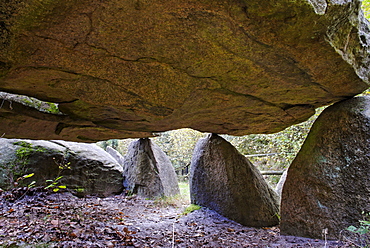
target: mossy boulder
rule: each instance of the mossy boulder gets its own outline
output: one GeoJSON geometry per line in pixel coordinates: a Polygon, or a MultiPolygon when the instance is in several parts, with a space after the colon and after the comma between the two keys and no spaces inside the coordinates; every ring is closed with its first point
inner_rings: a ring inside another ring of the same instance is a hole
{"type": "Polygon", "coordinates": [[[13,187],[12,183],[22,176],[33,173],[34,175],[23,183],[26,185],[31,181],[36,181],[36,186],[41,186],[45,187],[49,185],[60,176],[63,177],[58,181],[57,186],[66,186],[68,190],[75,194],[80,196],[89,195],[95,195],[103,197],[123,192],[123,185],[122,166],[117,163],[111,156],[102,149],[94,144],[89,144],[60,141],[42,141],[7,139],[0,139],[0,188],[8,189],[13,187]]]}

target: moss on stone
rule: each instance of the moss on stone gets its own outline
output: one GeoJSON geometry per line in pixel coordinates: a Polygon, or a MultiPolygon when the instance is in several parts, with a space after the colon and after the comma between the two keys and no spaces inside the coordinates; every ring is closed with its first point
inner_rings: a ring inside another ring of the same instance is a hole
{"type": "Polygon", "coordinates": [[[17,24],[13,27],[15,31],[21,32],[21,30],[27,30],[29,31],[35,28],[44,28],[48,25],[50,20],[58,17],[63,16],[63,13],[67,12],[70,6],[73,6],[73,4],[77,3],[77,0],[34,0],[32,1],[28,1],[25,5],[22,12],[17,21],[17,24]]]}
{"type": "Polygon", "coordinates": [[[26,161],[31,154],[37,152],[44,153],[42,152],[47,152],[47,149],[46,149],[42,147],[35,147],[31,144],[24,141],[18,141],[20,142],[15,142],[14,145],[17,145],[21,147],[16,151],[16,155],[21,162],[22,160],[22,163],[26,163],[26,161]]]}

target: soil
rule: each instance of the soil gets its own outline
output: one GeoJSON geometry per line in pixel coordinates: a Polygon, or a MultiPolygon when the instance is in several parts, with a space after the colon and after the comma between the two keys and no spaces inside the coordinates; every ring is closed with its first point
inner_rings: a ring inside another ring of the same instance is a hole
{"type": "Polygon", "coordinates": [[[254,228],[246,227],[221,216],[214,211],[204,208],[197,210],[186,215],[182,214],[185,206],[175,206],[156,201],[142,199],[138,197],[127,197],[122,195],[105,198],[90,197],[86,198],[79,198],[69,193],[50,194],[45,192],[34,192],[32,196],[24,195],[17,199],[9,193],[3,192],[0,198],[0,247],[144,247],[177,247],[287,247],[353,247],[349,241],[328,241],[280,235],[278,227],[268,228],[254,228]]]}

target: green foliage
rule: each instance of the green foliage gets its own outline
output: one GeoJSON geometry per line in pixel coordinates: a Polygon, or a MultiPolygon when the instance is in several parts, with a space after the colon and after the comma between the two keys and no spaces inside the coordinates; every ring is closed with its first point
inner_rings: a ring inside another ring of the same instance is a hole
{"type": "Polygon", "coordinates": [[[22,146],[16,151],[16,155],[20,158],[25,158],[32,154],[30,153],[39,152],[45,152],[48,150],[42,147],[33,147],[32,144],[29,143],[24,141],[20,141],[18,142],[14,142],[14,145],[22,146]]]}
{"type": "MultiPolygon", "coordinates": [[[[223,135],[223,137],[236,147],[240,153],[244,155],[263,154],[276,154],[273,156],[247,157],[260,171],[279,170],[283,170],[287,169],[296,156],[308,134],[309,131],[313,123],[325,108],[323,107],[316,110],[316,114],[306,121],[300,124],[291,126],[280,132],[272,134],[255,134],[237,137],[235,136],[223,135]]],[[[266,179],[270,184],[275,185],[281,177],[277,176],[270,176],[266,179]]]]}
{"type": "Polygon", "coordinates": [[[370,212],[365,214],[363,211],[364,218],[363,220],[359,220],[359,227],[351,226],[348,227],[347,230],[355,234],[358,234],[359,237],[358,242],[360,245],[360,247],[366,247],[366,248],[370,247],[370,212]]]}
{"type": "MultiPolygon", "coordinates": [[[[17,184],[20,180],[21,181],[25,179],[30,178],[34,176],[34,173],[30,173],[32,174],[28,174],[21,177],[16,180],[17,184]]],[[[30,182],[27,186],[27,189],[30,189],[34,187],[36,183],[36,181],[34,181],[30,182]]]]}
{"type": "Polygon", "coordinates": [[[57,104],[48,102],[45,103],[48,105],[49,105],[49,107],[45,109],[45,111],[53,114],[59,114],[61,113],[59,109],[57,104]]]}
{"type": "Polygon", "coordinates": [[[52,180],[46,180],[47,185],[48,184],[44,189],[52,189],[53,192],[57,192],[61,189],[66,189],[66,186],[64,185],[57,185],[59,184],[59,180],[63,178],[63,176],[59,176],[52,180]]]}
{"type": "MultiPolygon", "coordinates": [[[[28,179],[35,174],[30,172],[28,168],[27,170],[27,166],[30,162],[30,155],[37,153],[45,153],[50,151],[43,147],[35,146],[25,141],[19,141],[12,144],[16,145],[20,147],[15,151],[16,158],[10,163],[4,164],[0,164],[1,182],[1,186],[6,190],[10,190],[14,188],[23,186],[29,188],[35,186],[36,182],[32,182],[29,180],[25,180],[28,179]]],[[[60,171],[68,168],[63,167],[67,165],[58,165],[60,171]]]]}
{"type": "Polygon", "coordinates": [[[194,211],[201,209],[201,206],[193,204],[191,204],[183,211],[182,215],[186,215],[194,211]]]}
{"type": "Polygon", "coordinates": [[[362,3],[362,8],[364,12],[365,17],[368,19],[370,19],[370,0],[363,0],[362,3]]]}
{"type": "Polygon", "coordinates": [[[152,139],[166,154],[170,159],[175,169],[186,165],[190,164],[193,151],[196,144],[198,140],[205,135],[195,130],[189,129],[178,129],[180,130],[175,130],[163,133],[162,133],[157,137],[152,139]]]}
{"type": "Polygon", "coordinates": [[[27,173],[25,168],[28,162],[28,159],[31,154],[33,150],[32,145],[26,142],[22,141],[13,143],[21,147],[16,150],[16,159],[12,163],[4,164],[0,164],[0,169],[2,176],[1,175],[2,180],[2,184],[5,190],[9,190],[19,186],[19,184],[23,184],[24,176],[27,173]]]}
{"type": "Polygon", "coordinates": [[[21,146],[16,152],[17,159],[17,163],[22,163],[20,164],[25,165],[28,163],[28,159],[31,154],[34,153],[38,152],[42,153],[47,151],[48,150],[42,147],[33,147],[32,144],[22,141],[18,142],[16,142],[13,144],[21,146]]]}
{"type": "Polygon", "coordinates": [[[85,191],[85,189],[83,188],[77,188],[73,190],[77,193],[84,193],[85,191]]]}
{"type": "Polygon", "coordinates": [[[2,92],[0,92],[0,94],[1,98],[6,99],[11,102],[13,101],[38,110],[42,112],[60,115],[64,114],[59,110],[57,103],[47,102],[42,101],[33,97],[26,96],[13,94],[2,92]]]}
{"type": "Polygon", "coordinates": [[[56,193],[57,192],[61,189],[65,189],[68,187],[65,185],[60,185],[60,180],[64,177],[60,175],[64,170],[68,170],[71,169],[70,164],[70,162],[66,163],[59,163],[53,158],[55,162],[58,166],[58,174],[54,179],[50,179],[46,180],[46,182],[47,186],[43,188],[46,189],[50,189],[54,192],[56,193]]]}
{"type": "Polygon", "coordinates": [[[31,148],[32,148],[32,144],[29,143],[24,141],[19,141],[15,142],[12,144],[17,145],[22,147],[31,148]]]}

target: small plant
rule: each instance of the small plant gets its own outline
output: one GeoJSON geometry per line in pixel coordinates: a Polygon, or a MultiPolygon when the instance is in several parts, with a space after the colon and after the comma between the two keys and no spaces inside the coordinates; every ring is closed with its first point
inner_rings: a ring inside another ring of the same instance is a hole
{"type": "Polygon", "coordinates": [[[281,215],[278,213],[276,213],[273,215],[277,217],[280,222],[281,219],[281,215]]]}
{"type": "Polygon", "coordinates": [[[14,181],[13,187],[11,191],[7,191],[4,195],[3,198],[10,202],[14,202],[21,199],[34,187],[35,187],[36,181],[33,181],[28,184],[25,186],[20,186],[21,182],[26,179],[30,178],[34,176],[34,172],[30,174],[24,175],[20,177],[14,181]]]}
{"type": "Polygon", "coordinates": [[[360,226],[358,227],[352,226],[352,225],[347,228],[347,230],[358,235],[359,235],[358,244],[359,242],[359,247],[369,248],[370,246],[370,212],[368,213],[363,212],[364,218],[363,220],[359,220],[359,222],[360,226]]]}
{"type": "Polygon", "coordinates": [[[65,185],[58,185],[60,184],[60,180],[64,177],[60,175],[64,170],[68,170],[71,169],[70,164],[70,162],[66,163],[57,162],[55,159],[56,158],[53,158],[54,162],[58,165],[58,172],[57,176],[53,179],[46,180],[47,186],[43,189],[52,189],[53,192],[57,192],[61,189],[65,189],[68,187],[65,185]]]}
{"type": "MultiPolygon", "coordinates": [[[[34,173],[30,173],[32,174],[28,174],[18,178],[15,183],[17,183],[17,185],[14,186],[17,186],[18,185],[18,182],[22,181],[28,178],[30,178],[34,176],[34,173]]],[[[28,190],[34,187],[36,183],[36,181],[33,181],[26,186],[28,190]]]]}
{"type": "Polygon", "coordinates": [[[78,194],[76,195],[81,195],[85,192],[85,188],[81,188],[79,187],[72,190],[76,191],[74,192],[78,194]]]}
{"type": "Polygon", "coordinates": [[[52,189],[53,192],[57,192],[61,189],[66,189],[66,186],[64,185],[57,185],[59,184],[59,180],[63,178],[63,176],[60,176],[52,180],[46,180],[46,183],[50,183],[43,189],[52,189]]]}

